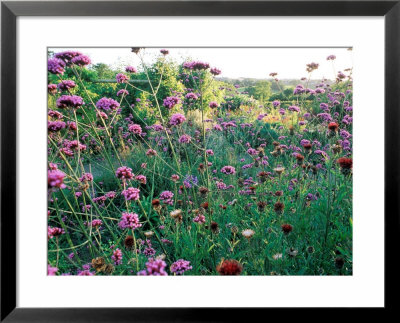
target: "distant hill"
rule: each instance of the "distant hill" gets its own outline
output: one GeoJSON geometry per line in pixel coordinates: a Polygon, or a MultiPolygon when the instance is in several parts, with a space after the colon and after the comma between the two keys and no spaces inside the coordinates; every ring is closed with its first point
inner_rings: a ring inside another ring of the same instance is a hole
{"type": "MultiPolygon", "coordinates": [[[[275,80],[271,78],[260,79],[256,78],[247,78],[243,77],[237,78],[219,77],[218,80],[224,82],[231,84],[237,85],[241,88],[254,86],[257,82],[261,81],[266,80],[270,81],[272,86],[272,91],[274,92],[278,91],[275,80]]],[[[304,82],[299,79],[279,79],[279,83],[282,88],[293,87],[301,83],[304,84],[304,82]]],[[[311,79],[308,83],[308,87],[313,88],[322,82],[322,79],[311,79]]],[[[332,80],[328,80],[328,83],[332,83],[332,80]]]]}

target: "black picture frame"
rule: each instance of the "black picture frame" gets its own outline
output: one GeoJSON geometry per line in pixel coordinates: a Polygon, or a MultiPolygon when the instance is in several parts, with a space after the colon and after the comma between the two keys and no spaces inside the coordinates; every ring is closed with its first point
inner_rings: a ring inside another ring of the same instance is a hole
{"type": "MultiPolygon", "coordinates": [[[[16,255],[16,180],[17,176],[16,133],[17,126],[16,119],[16,35],[16,19],[20,16],[384,16],[385,24],[385,188],[385,313],[396,306],[394,291],[399,284],[399,274],[394,272],[397,268],[394,263],[398,256],[400,200],[399,190],[400,174],[400,129],[399,125],[400,117],[400,1],[267,1],[102,1],[94,3],[90,1],[75,2],[69,1],[5,1],[1,3],[1,287],[1,322],[141,322],[236,321],[241,314],[266,315],[265,311],[270,309],[229,309],[137,308],[114,309],[110,308],[36,308],[17,308],[16,274],[17,270],[16,255]]],[[[273,309],[281,315],[288,315],[287,309],[273,309]]],[[[381,320],[382,309],[376,309],[381,320]]],[[[371,266],[374,265],[374,255],[371,255],[371,266]]]]}

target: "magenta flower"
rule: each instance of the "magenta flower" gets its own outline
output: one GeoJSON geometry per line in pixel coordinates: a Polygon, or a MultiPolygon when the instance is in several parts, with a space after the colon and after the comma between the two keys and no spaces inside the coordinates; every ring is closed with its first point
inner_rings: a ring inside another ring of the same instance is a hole
{"type": "Polygon", "coordinates": [[[212,101],[209,103],[209,107],[212,108],[218,108],[218,103],[214,101],[212,101]]]}
{"type": "Polygon", "coordinates": [[[60,52],[55,54],[54,57],[60,59],[66,63],[67,65],[71,65],[70,64],[73,58],[77,56],[81,55],[83,54],[77,51],[63,51],[65,52],[60,52]]]}
{"type": "Polygon", "coordinates": [[[135,188],[130,187],[125,190],[122,191],[122,195],[124,196],[127,201],[132,200],[136,201],[137,200],[140,198],[140,190],[136,188],[135,188]]]}
{"type": "Polygon", "coordinates": [[[132,172],[132,169],[126,166],[121,166],[123,167],[120,167],[116,170],[115,175],[118,178],[123,180],[127,180],[131,179],[135,176],[132,172]]]}
{"type": "Polygon", "coordinates": [[[129,93],[127,90],[123,89],[122,89],[117,92],[117,96],[121,96],[122,95],[126,96],[130,94],[129,93]]]}
{"type": "Polygon", "coordinates": [[[65,65],[66,65],[64,61],[60,59],[56,58],[52,58],[48,60],[48,71],[53,74],[60,75],[62,75],[65,71],[65,65]]]}
{"type": "Polygon", "coordinates": [[[91,62],[90,58],[88,56],[84,55],[79,55],[72,58],[71,63],[82,67],[90,64],[91,62]]]}
{"type": "Polygon", "coordinates": [[[216,76],[221,74],[221,70],[220,70],[216,68],[211,68],[210,70],[211,74],[214,74],[212,75],[216,76]]]}
{"type": "Polygon", "coordinates": [[[175,274],[178,275],[182,275],[184,272],[192,269],[192,266],[190,266],[190,262],[183,259],[179,259],[170,266],[170,271],[175,274]]]}
{"type": "Polygon", "coordinates": [[[90,173],[84,173],[80,179],[81,182],[89,182],[93,181],[93,175],[90,173]]]}
{"type": "Polygon", "coordinates": [[[138,175],[134,178],[142,184],[146,184],[147,180],[146,176],[142,175],[138,175]]]}
{"type": "Polygon", "coordinates": [[[165,272],[166,264],[163,260],[159,259],[154,259],[150,258],[146,264],[146,270],[141,271],[137,273],[137,275],[148,276],[166,276],[168,275],[166,271],[165,272]]]}
{"type": "Polygon", "coordinates": [[[56,104],[58,108],[66,108],[70,107],[78,109],[79,108],[84,104],[82,97],[74,95],[63,95],[57,99],[56,104]]]}
{"type": "Polygon", "coordinates": [[[183,135],[179,138],[179,143],[190,143],[191,139],[192,138],[188,135],[185,134],[183,135]]]}
{"type": "Polygon", "coordinates": [[[118,225],[121,229],[128,229],[126,228],[133,229],[133,230],[142,226],[139,221],[139,217],[138,214],[134,213],[130,213],[124,212],[123,214],[122,212],[121,220],[118,225]]]}
{"type": "Polygon", "coordinates": [[[128,129],[131,133],[138,135],[141,135],[142,133],[142,129],[140,125],[137,124],[133,124],[129,126],[128,129]]]}
{"type": "Polygon", "coordinates": [[[230,166],[224,166],[221,170],[221,172],[228,175],[232,175],[236,173],[236,171],[234,167],[230,166]]]}
{"type": "Polygon", "coordinates": [[[110,98],[103,97],[96,103],[96,107],[101,110],[107,111],[112,110],[114,110],[120,107],[120,104],[116,101],[110,98]]]}
{"type": "Polygon", "coordinates": [[[58,271],[58,268],[57,267],[53,267],[50,265],[48,265],[48,276],[55,276],[57,271],[58,271]]]}
{"type": "Polygon", "coordinates": [[[48,239],[52,239],[53,237],[57,237],[65,233],[64,229],[56,227],[52,227],[48,226],[48,239]]]}
{"type": "Polygon", "coordinates": [[[206,63],[199,61],[193,61],[191,62],[185,62],[183,65],[184,68],[191,70],[204,70],[209,68],[211,66],[207,63],[206,63]]]}
{"type": "Polygon", "coordinates": [[[136,67],[135,69],[133,66],[127,66],[125,69],[126,72],[131,73],[137,73],[136,67]]]}
{"type": "Polygon", "coordinates": [[[166,204],[171,205],[173,205],[173,198],[174,194],[170,191],[163,191],[160,195],[159,199],[166,204]]]}
{"type": "Polygon", "coordinates": [[[173,125],[179,125],[186,121],[186,120],[185,116],[179,113],[175,113],[177,114],[173,114],[170,119],[170,124],[173,125]]]}
{"type": "Polygon", "coordinates": [[[187,93],[185,96],[185,99],[190,100],[197,100],[198,98],[198,97],[195,93],[189,92],[191,93],[187,93]]]}
{"type": "Polygon", "coordinates": [[[66,123],[62,121],[48,121],[48,131],[51,132],[57,132],[66,127],[66,123]]]}
{"type": "Polygon", "coordinates": [[[166,108],[171,109],[180,102],[179,98],[174,96],[170,96],[172,97],[168,97],[163,100],[163,104],[166,108]]]}
{"type": "Polygon", "coordinates": [[[58,188],[62,189],[66,187],[66,186],[63,182],[64,179],[66,175],[61,171],[57,169],[53,170],[49,170],[48,173],[48,188],[58,188]]]}
{"type": "Polygon", "coordinates": [[[126,75],[121,73],[119,73],[116,75],[116,79],[117,83],[126,83],[129,79],[130,78],[126,75]]]}
{"type": "Polygon", "coordinates": [[[111,257],[114,262],[115,265],[119,265],[122,264],[122,257],[123,259],[122,251],[118,248],[113,251],[113,255],[111,257]]]}

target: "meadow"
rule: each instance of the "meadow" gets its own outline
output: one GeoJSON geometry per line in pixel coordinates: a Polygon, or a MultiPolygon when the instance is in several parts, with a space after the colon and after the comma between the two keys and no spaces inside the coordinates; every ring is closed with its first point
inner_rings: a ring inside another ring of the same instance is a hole
{"type": "MultiPolygon", "coordinates": [[[[283,86],[275,70],[264,81],[245,86],[221,79],[222,71],[206,62],[191,60],[180,62],[171,59],[169,49],[162,49],[153,63],[145,63],[146,48],[131,48],[131,53],[140,59],[141,64],[117,70],[102,64],[93,65],[90,58],[79,51],[48,52],[48,275],[57,275],[352,275],[352,70],[337,71],[331,80],[312,80],[312,74],[320,65],[312,62],[303,67],[305,75],[294,87],[283,86]]],[[[334,64],[335,56],[331,55],[322,64],[334,64]]]]}

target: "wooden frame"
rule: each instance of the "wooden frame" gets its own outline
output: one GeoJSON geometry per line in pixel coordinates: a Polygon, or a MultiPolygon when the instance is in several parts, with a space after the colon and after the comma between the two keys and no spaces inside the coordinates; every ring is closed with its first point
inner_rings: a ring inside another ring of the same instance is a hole
{"type": "Polygon", "coordinates": [[[399,143],[400,133],[398,124],[400,114],[400,0],[395,1],[164,1],[102,1],[93,6],[93,2],[48,1],[44,2],[4,1],[1,5],[1,233],[1,321],[12,322],[42,321],[47,322],[82,322],[86,321],[107,322],[148,321],[234,321],[238,315],[238,309],[207,309],[206,311],[198,309],[85,309],[29,309],[16,307],[16,244],[9,243],[16,240],[16,114],[16,20],[18,16],[385,16],[385,22],[385,252],[385,309],[392,309],[395,305],[395,300],[391,293],[399,281],[393,262],[396,257],[399,232],[399,215],[400,147],[399,143]]]}

